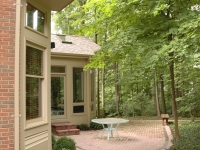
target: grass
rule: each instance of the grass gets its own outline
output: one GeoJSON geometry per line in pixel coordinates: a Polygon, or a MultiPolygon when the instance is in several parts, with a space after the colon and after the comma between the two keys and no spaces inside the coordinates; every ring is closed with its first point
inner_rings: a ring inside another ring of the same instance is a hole
{"type": "MultiPolygon", "coordinates": [[[[176,142],[173,139],[173,146],[168,150],[199,150],[200,148],[200,122],[198,121],[190,122],[192,121],[183,121],[179,122],[179,127],[180,141],[176,142]]],[[[173,135],[174,133],[174,124],[172,123],[171,122],[170,127],[171,128],[173,135]]]]}

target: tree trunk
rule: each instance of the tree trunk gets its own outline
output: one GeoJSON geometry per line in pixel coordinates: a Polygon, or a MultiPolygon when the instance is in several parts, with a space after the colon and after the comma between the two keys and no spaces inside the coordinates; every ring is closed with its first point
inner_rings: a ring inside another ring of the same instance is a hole
{"type": "Polygon", "coordinates": [[[164,83],[163,76],[161,73],[160,78],[160,83],[161,93],[162,107],[162,113],[165,114],[166,114],[166,107],[164,93],[164,83]]]}
{"type": "MultiPolygon", "coordinates": [[[[135,114],[134,109],[135,111],[134,106],[134,92],[133,83],[131,83],[131,88],[130,86],[131,90],[131,94],[132,104],[133,108],[132,106],[133,112],[133,114],[132,114],[134,118],[135,114]]],[[[131,64],[131,69],[130,73],[132,74],[133,73],[132,62],[131,64]]]]}
{"type": "Polygon", "coordinates": [[[117,116],[120,117],[119,104],[120,106],[120,96],[119,92],[118,77],[118,64],[116,63],[114,63],[115,77],[115,90],[116,100],[116,104],[117,108],[116,106],[117,116]]]}
{"type": "Polygon", "coordinates": [[[174,73],[174,59],[173,61],[174,52],[170,52],[172,53],[169,53],[170,61],[170,67],[169,65],[170,70],[171,86],[172,101],[173,111],[174,116],[175,130],[175,140],[178,141],[180,140],[180,137],[178,127],[178,115],[176,101],[175,96],[176,98],[175,93],[175,88],[174,73]]]}
{"type": "Polygon", "coordinates": [[[99,69],[96,69],[96,88],[97,98],[96,96],[97,100],[97,116],[100,116],[100,101],[99,92],[100,94],[99,89],[99,69]]]}
{"type": "Polygon", "coordinates": [[[104,97],[105,93],[104,95],[105,91],[105,68],[102,68],[102,116],[105,116],[105,101],[104,97]]]}
{"type": "MultiPolygon", "coordinates": [[[[97,116],[100,116],[100,96],[99,93],[100,95],[99,86],[99,69],[96,69],[96,92],[97,106],[97,116]]],[[[98,41],[98,39],[97,41],[98,37],[98,34],[95,33],[95,39],[94,40],[97,45],[98,41]]]]}
{"type": "Polygon", "coordinates": [[[158,90],[158,84],[157,80],[156,69],[155,71],[155,96],[156,106],[157,112],[157,116],[160,116],[160,108],[159,103],[158,90]]]}

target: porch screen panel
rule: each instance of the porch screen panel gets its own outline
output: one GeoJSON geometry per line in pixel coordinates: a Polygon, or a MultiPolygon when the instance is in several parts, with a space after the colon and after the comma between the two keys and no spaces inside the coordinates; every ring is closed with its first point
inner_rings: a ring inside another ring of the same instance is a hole
{"type": "Polygon", "coordinates": [[[73,113],[84,113],[84,75],[83,68],[73,68],[73,106],[74,104],[73,109],[73,113]]]}
{"type": "Polygon", "coordinates": [[[91,75],[91,101],[93,102],[95,98],[94,95],[95,97],[95,92],[94,94],[95,90],[95,76],[94,69],[93,69],[90,71],[91,75]]]}
{"type": "Polygon", "coordinates": [[[91,111],[94,111],[94,107],[95,93],[95,71],[93,68],[91,71],[90,69],[91,79],[91,111]]]}
{"type": "Polygon", "coordinates": [[[73,102],[75,103],[80,102],[84,102],[84,79],[83,72],[83,68],[73,68],[73,102]]]}
{"type": "Polygon", "coordinates": [[[43,51],[40,50],[29,46],[26,46],[26,120],[34,119],[37,118],[41,117],[41,105],[42,95],[41,97],[42,92],[41,91],[42,87],[43,73],[43,51]]]}

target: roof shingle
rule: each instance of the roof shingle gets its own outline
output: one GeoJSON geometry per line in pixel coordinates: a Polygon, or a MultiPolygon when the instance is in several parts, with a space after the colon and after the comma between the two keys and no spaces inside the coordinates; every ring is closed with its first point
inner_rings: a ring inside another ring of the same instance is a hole
{"type": "Polygon", "coordinates": [[[51,34],[51,42],[55,42],[55,48],[51,49],[51,52],[62,53],[76,54],[93,55],[95,51],[99,50],[100,48],[101,47],[89,39],[85,37],[81,36],[77,36],[67,35],[65,36],[68,42],[72,42],[72,44],[64,43],[62,43],[62,40],[55,34],[51,34]]]}

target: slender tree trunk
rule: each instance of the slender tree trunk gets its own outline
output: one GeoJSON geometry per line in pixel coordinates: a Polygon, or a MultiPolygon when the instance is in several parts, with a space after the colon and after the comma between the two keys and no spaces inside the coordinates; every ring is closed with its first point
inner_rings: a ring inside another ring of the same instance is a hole
{"type": "Polygon", "coordinates": [[[179,88],[176,88],[176,96],[175,94],[176,98],[179,98],[180,97],[180,93],[179,88]]]}
{"type": "Polygon", "coordinates": [[[162,106],[162,113],[165,114],[166,114],[166,106],[165,102],[164,89],[164,83],[163,76],[161,73],[160,78],[160,84],[161,92],[162,106]]]}
{"type": "Polygon", "coordinates": [[[119,116],[120,118],[119,104],[120,106],[120,96],[119,92],[118,77],[118,64],[116,63],[114,63],[115,77],[115,88],[116,102],[117,108],[116,109],[118,118],[119,116]]]}
{"type": "Polygon", "coordinates": [[[174,116],[175,128],[175,140],[178,141],[180,140],[180,137],[178,127],[178,115],[176,101],[175,91],[175,87],[174,72],[174,59],[173,61],[174,52],[170,52],[172,53],[169,53],[170,60],[170,64],[169,68],[170,70],[171,86],[172,101],[173,111],[174,116]]]}
{"type": "MultiPolygon", "coordinates": [[[[96,69],[96,92],[97,106],[97,116],[100,116],[100,97],[99,84],[99,69],[96,69]]],[[[97,45],[98,42],[98,35],[99,34],[95,33],[95,39],[94,40],[97,45]]]]}
{"type": "Polygon", "coordinates": [[[104,97],[105,93],[104,95],[105,91],[105,68],[102,68],[102,116],[105,116],[105,99],[104,97]]]}
{"type": "MultiPolygon", "coordinates": [[[[132,106],[133,112],[133,118],[135,116],[134,107],[134,92],[133,83],[131,83],[131,94],[132,104],[133,108],[132,106]]],[[[131,64],[131,69],[130,73],[132,74],[133,73],[132,62],[131,64]]]]}
{"type": "Polygon", "coordinates": [[[157,112],[157,116],[160,116],[160,108],[159,103],[158,90],[158,85],[157,78],[156,69],[155,71],[155,96],[156,106],[157,112]]]}
{"type": "Polygon", "coordinates": [[[96,69],[96,90],[97,96],[96,94],[97,104],[97,116],[100,116],[100,99],[99,92],[100,94],[99,89],[99,69],[96,69]]]}

